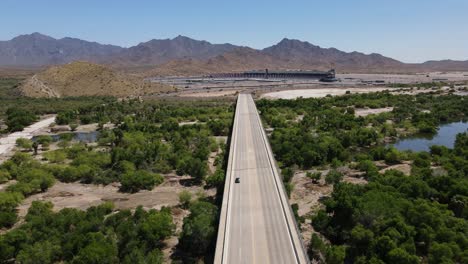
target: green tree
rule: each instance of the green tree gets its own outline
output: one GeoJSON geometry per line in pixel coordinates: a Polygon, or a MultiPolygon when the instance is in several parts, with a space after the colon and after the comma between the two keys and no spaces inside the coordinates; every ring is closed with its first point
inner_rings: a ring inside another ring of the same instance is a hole
{"type": "Polygon", "coordinates": [[[417,256],[413,255],[410,254],[403,249],[399,248],[395,248],[388,253],[388,259],[389,263],[393,263],[410,264],[415,264],[420,263],[419,259],[417,256]]]}
{"type": "Polygon", "coordinates": [[[314,259],[318,261],[323,261],[324,253],[326,249],[326,247],[322,240],[316,233],[312,234],[309,250],[311,255],[311,258],[314,259]]]}
{"type": "Polygon", "coordinates": [[[217,207],[210,203],[201,201],[191,203],[190,208],[190,215],[184,219],[183,229],[180,240],[180,245],[186,252],[196,256],[203,256],[209,249],[210,244],[214,241],[216,233],[216,229],[217,207]]]}
{"type": "Polygon", "coordinates": [[[10,227],[15,223],[17,218],[16,213],[16,207],[22,200],[24,198],[22,194],[13,192],[14,193],[8,192],[0,192],[0,227],[10,227]]]}
{"type": "Polygon", "coordinates": [[[37,118],[33,113],[29,111],[24,109],[14,108],[9,108],[6,112],[7,115],[6,122],[5,122],[8,128],[8,131],[12,132],[19,131],[23,130],[23,128],[33,123],[37,118]]]}
{"type": "Polygon", "coordinates": [[[343,174],[339,172],[336,170],[330,170],[327,174],[325,178],[325,182],[328,184],[336,184],[340,182],[343,178],[343,174]]]}
{"type": "Polygon", "coordinates": [[[400,158],[400,153],[396,149],[392,147],[393,148],[388,149],[387,153],[385,155],[385,162],[387,162],[389,164],[396,164],[400,162],[401,156],[400,158]]]}
{"type": "Polygon", "coordinates": [[[162,240],[166,238],[172,234],[175,228],[169,208],[164,208],[160,211],[152,210],[148,212],[148,215],[145,220],[140,223],[138,232],[141,237],[148,243],[153,246],[156,246],[160,244],[162,240]]]}
{"type": "Polygon", "coordinates": [[[16,145],[19,147],[29,151],[30,150],[31,150],[33,146],[33,142],[29,139],[23,138],[18,138],[16,141],[16,145]]]}
{"type": "Polygon", "coordinates": [[[50,263],[51,264],[56,262],[57,258],[61,253],[60,245],[55,245],[49,241],[44,241],[42,242],[37,242],[32,245],[26,245],[24,249],[20,250],[18,255],[16,259],[19,263],[26,264],[37,264],[42,263],[46,264],[50,263]]]}
{"type": "Polygon", "coordinates": [[[205,176],[207,171],[207,164],[199,159],[195,158],[196,159],[190,159],[187,171],[189,175],[196,179],[196,180],[201,182],[205,176]]]}
{"type": "Polygon", "coordinates": [[[451,248],[448,244],[444,243],[433,243],[430,248],[429,251],[429,262],[430,264],[447,263],[453,263],[452,260],[453,256],[453,252],[451,248]]]}
{"type": "Polygon", "coordinates": [[[321,172],[314,172],[316,173],[307,172],[306,175],[306,177],[310,178],[313,182],[314,183],[318,183],[318,182],[321,178],[321,172]]]}
{"type": "Polygon", "coordinates": [[[187,208],[190,203],[192,198],[192,194],[188,191],[187,190],[183,190],[183,191],[179,193],[179,203],[185,208],[187,208]]]}
{"type": "Polygon", "coordinates": [[[161,175],[152,173],[144,170],[139,170],[134,172],[130,172],[123,174],[120,180],[121,184],[120,190],[126,192],[137,192],[142,189],[151,190],[155,187],[154,186],[163,182],[163,178],[161,175]]]}
{"type": "Polygon", "coordinates": [[[87,238],[88,244],[80,249],[77,255],[72,259],[71,263],[76,264],[112,264],[118,262],[118,250],[117,246],[115,242],[106,237],[101,233],[88,233],[87,238]]]}
{"type": "Polygon", "coordinates": [[[351,250],[353,254],[353,255],[357,256],[362,255],[367,255],[369,249],[374,239],[374,234],[372,231],[365,228],[361,225],[357,225],[352,229],[351,234],[350,243],[352,246],[351,250]]]}
{"type": "Polygon", "coordinates": [[[326,263],[329,264],[343,264],[346,256],[346,248],[343,246],[334,246],[335,245],[328,247],[328,249],[326,251],[326,263]]]}
{"type": "Polygon", "coordinates": [[[48,147],[50,143],[52,143],[53,140],[51,136],[47,135],[40,135],[36,137],[36,141],[40,144],[43,146],[41,147],[48,147]]]}

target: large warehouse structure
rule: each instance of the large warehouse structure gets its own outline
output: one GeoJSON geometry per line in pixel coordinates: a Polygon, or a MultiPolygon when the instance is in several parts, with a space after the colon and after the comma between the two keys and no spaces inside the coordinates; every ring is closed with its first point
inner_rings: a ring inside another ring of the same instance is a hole
{"type": "Polygon", "coordinates": [[[333,69],[329,71],[270,71],[267,69],[263,71],[250,71],[234,73],[224,73],[210,74],[209,77],[214,78],[252,78],[275,79],[317,79],[325,81],[331,81],[335,80],[335,70],[333,69]]]}

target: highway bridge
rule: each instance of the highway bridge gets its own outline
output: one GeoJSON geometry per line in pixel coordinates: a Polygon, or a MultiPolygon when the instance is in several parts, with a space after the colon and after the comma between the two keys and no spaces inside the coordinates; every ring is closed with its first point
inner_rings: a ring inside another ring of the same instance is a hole
{"type": "Polygon", "coordinates": [[[240,94],[237,101],[227,170],[222,205],[214,263],[219,264],[261,263],[296,264],[310,263],[302,243],[297,225],[292,211],[266,135],[251,94],[240,94]]]}

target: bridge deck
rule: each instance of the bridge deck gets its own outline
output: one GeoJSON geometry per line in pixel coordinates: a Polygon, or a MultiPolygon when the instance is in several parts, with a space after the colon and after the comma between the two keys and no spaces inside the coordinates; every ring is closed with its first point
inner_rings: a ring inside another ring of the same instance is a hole
{"type": "Polygon", "coordinates": [[[240,93],[237,104],[226,181],[215,259],[215,263],[309,263],[308,258],[303,248],[288,200],[274,161],[273,156],[264,131],[255,105],[251,95],[240,93]],[[240,177],[240,183],[234,183],[236,177],[240,177]]]}

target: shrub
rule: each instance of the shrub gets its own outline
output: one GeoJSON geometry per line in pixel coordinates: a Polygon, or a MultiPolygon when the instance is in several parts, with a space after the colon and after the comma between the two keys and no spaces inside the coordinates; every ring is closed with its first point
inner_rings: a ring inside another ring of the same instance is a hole
{"type": "Polygon", "coordinates": [[[321,178],[321,172],[317,172],[311,173],[312,172],[307,172],[306,175],[309,178],[314,182],[312,183],[318,183],[318,182],[321,178]]]}
{"type": "Polygon", "coordinates": [[[217,216],[217,207],[210,203],[201,201],[197,201],[190,205],[190,215],[184,219],[183,230],[180,239],[180,246],[187,253],[194,256],[204,256],[207,252],[210,246],[216,238],[216,232],[217,228],[216,224],[217,216]]]}
{"type": "Polygon", "coordinates": [[[19,131],[23,130],[23,128],[33,123],[37,118],[33,113],[27,110],[15,108],[11,108],[6,111],[7,117],[6,122],[5,122],[8,127],[8,131],[12,132],[19,131]]]}
{"type": "Polygon", "coordinates": [[[33,142],[29,139],[23,138],[18,138],[16,141],[16,145],[21,148],[28,150],[31,150],[33,146],[33,142]]]}
{"type": "Polygon", "coordinates": [[[339,172],[336,170],[330,170],[326,176],[325,178],[325,182],[328,184],[335,184],[340,182],[343,178],[343,174],[339,172]]]}
{"type": "Polygon", "coordinates": [[[155,185],[162,183],[164,179],[161,175],[153,173],[143,170],[139,170],[134,172],[130,172],[123,174],[120,180],[121,184],[120,190],[124,192],[131,192],[133,193],[143,189],[152,190],[155,185]]]}
{"type": "Polygon", "coordinates": [[[187,207],[190,203],[192,198],[192,194],[188,191],[187,190],[183,190],[183,191],[179,193],[179,202],[183,207],[187,208],[187,207]]]}
{"type": "Polygon", "coordinates": [[[43,154],[43,157],[47,160],[52,163],[62,163],[66,160],[67,156],[66,152],[64,150],[60,150],[60,149],[58,150],[50,151],[43,154]]]}
{"type": "Polygon", "coordinates": [[[36,142],[37,142],[43,146],[41,147],[48,147],[49,145],[53,140],[51,136],[47,135],[41,135],[36,137],[36,142]]]}

